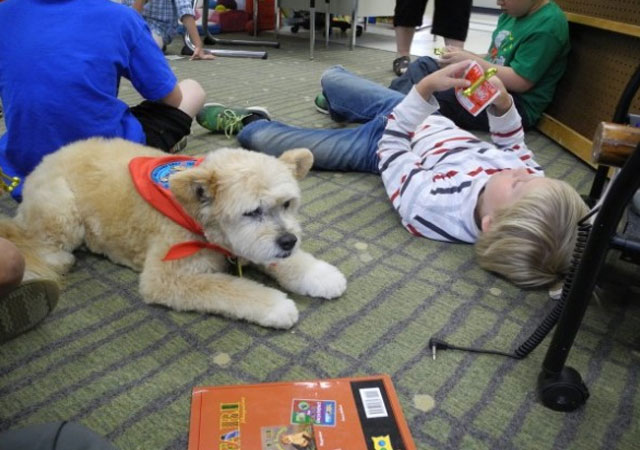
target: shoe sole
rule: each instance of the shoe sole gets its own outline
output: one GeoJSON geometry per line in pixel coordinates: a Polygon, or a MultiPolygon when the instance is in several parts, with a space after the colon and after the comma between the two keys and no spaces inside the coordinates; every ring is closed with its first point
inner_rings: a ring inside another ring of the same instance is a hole
{"type": "Polygon", "coordinates": [[[174,154],[179,152],[185,149],[188,144],[188,136],[185,136],[179,140],[173,147],[168,150],[168,153],[174,154]]]}
{"type": "Polygon", "coordinates": [[[248,111],[262,116],[268,120],[272,120],[268,111],[265,107],[257,106],[252,106],[254,107],[243,108],[248,111]]]}
{"type": "Polygon", "coordinates": [[[33,328],[42,322],[57,305],[59,294],[58,284],[49,280],[32,280],[23,283],[5,296],[0,302],[0,342],[5,342],[33,328]]]}
{"type": "Polygon", "coordinates": [[[326,109],[322,108],[316,104],[314,102],[315,109],[319,112],[326,115],[329,115],[329,111],[326,109]]]}

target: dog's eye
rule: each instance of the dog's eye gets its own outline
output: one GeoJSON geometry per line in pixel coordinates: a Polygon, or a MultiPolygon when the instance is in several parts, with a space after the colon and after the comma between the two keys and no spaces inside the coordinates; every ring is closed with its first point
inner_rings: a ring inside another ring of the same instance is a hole
{"type": "Polygon", "coordinates": [[[291,202],[290,200],[285,202],[284,201],[283,205],[282,205],[285,210],[289,208],[291,206],[291,202]]]}
{"type": "Polygon", "coordinates": [[[259,207],[254,210],[243,214],[244,216],[254,218],[258,218],[262,216],[263,212],[262,208],[260,207],[259,207]]]}

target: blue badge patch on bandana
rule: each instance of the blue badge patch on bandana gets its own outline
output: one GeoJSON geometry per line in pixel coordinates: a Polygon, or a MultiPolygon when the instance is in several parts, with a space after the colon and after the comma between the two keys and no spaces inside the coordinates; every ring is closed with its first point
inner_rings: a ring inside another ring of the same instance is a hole
{"type": "Polygon", "coordinates": [[[192,160],[185,160],[166,163],[158,166],[153,169],[150,175],[151,179],[154,183],[159,184],[163,189],[168,189],[169,185],[169,177],[174,173],[183,171],[192,167],[196,164],[196,159],[192,160]]]}

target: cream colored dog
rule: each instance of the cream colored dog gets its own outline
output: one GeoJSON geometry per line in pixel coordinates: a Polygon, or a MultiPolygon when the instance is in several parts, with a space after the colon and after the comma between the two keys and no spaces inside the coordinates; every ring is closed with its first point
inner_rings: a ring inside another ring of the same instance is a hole
{"type": "Polygon", "coordinates": [[[300,199],[300,190],[296,181],[307,175],[314,157],[307,149],[290,150],[279,158],[240,149],[221,149],[208,153],[200,164],[174,173],[168,178],[169,190],[182,208],[202,228],[202,234],[190,231],[161,213],[138,194],[130,176],[129,163],[135,157],[167,157],[166,153],[123,140],[90,139],[71,144],[46,157],[25,181],[22,201],[14,218],[0,222],[0,236],[9,238],[26,254],[28,279],[65,273],[74,262],[73,251],[84,243],[92,251],[140,272],[140,292],[146,302],[166,305],[177,310],[197,310],[249,321],[268,327],[289,328],[299,319],[296,305],[284,293],[248,279],[227,273],[229,264],[226,250],[238,259],[259,266],[290,292],[317,297],[332,298],[340,296],[346,290],[346,279],[337,268],[316,258],[300,249],[300,227],[295,217],[300,199]],[[191,249],[187,256],[178,259],[164,260],[172,246],[184,244],[191,249]],[[214,243],[217,249],[199,247],[214,243]]]}

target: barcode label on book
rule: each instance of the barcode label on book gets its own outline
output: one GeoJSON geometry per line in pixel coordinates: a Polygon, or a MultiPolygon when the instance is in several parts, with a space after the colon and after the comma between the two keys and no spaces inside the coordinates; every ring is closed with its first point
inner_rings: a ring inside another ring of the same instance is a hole
{"type": "Polygon", "coordinates": [[[367,418],[371,418],[388,417],[388,415],[381,392],[379,388],[364,388],[359,390],[363,405],[365,414],[367,418]]]}

